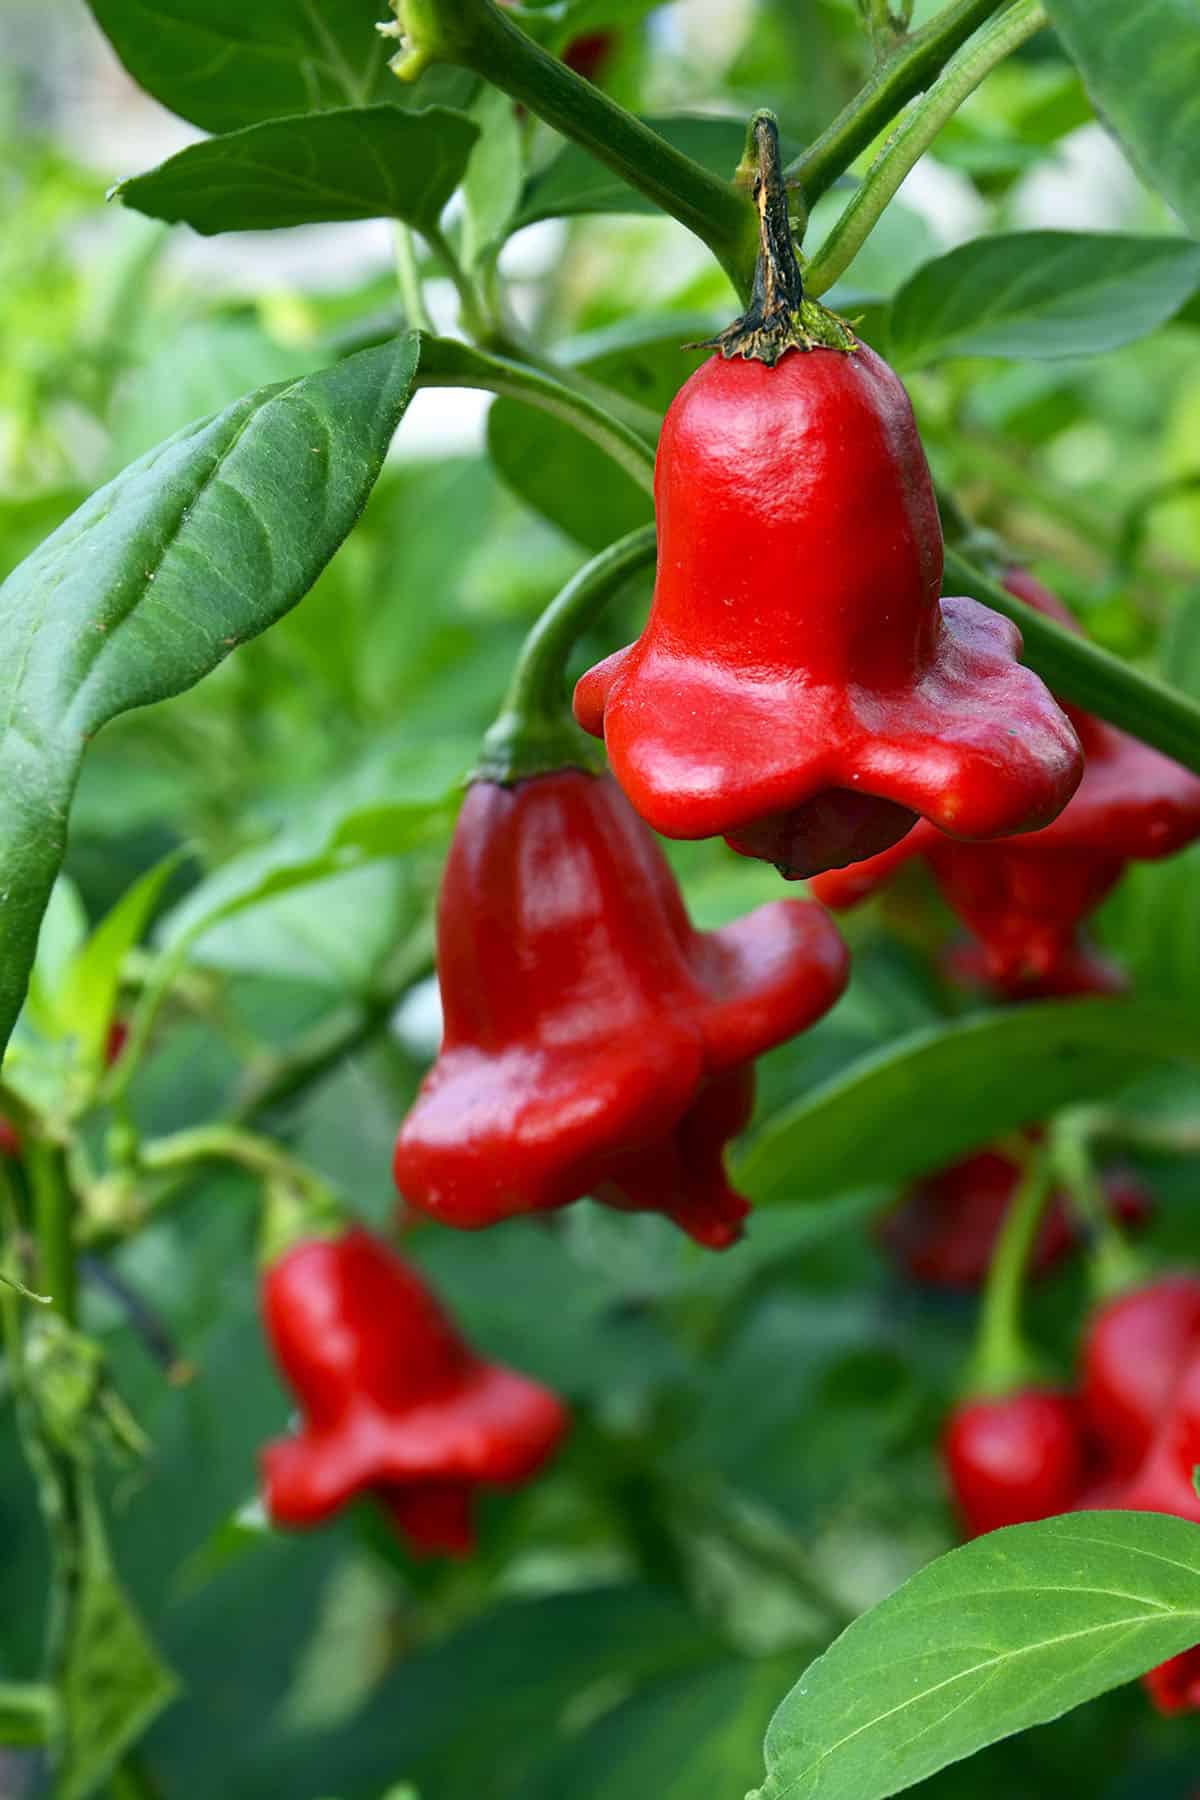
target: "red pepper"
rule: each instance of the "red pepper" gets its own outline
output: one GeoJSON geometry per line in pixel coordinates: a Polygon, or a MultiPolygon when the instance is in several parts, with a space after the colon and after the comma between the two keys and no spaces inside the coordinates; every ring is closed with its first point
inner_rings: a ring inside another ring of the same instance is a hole
{"type": "Polygon", "coordinates": [[[1076,734],[1037,677],[1018,663],[1021,636],[1011,624],[971,599],[941,599],[942,536],[927,465],[904,387],[881,357],[860,343],[852,351],[788,349],[776,366],[714,355],[682,388],[667,413],[659,444],[655,489],[659,536],[658,576],[650,618],[641,638],[584,675],[575,692],[575,716],[588,731],[604,738],[615,775],[641,816],[667,837],[725,836],[736,851],[775,862],[787,877],[807,876],[870,856],[903,838],[921,814],[956,837],[989,838],[1048,824],[1079,783],[1082,765],[1076,734]]]}
{"type": "Polygon", "coordinates": [[[1077,1403],[1071,1394],[1059,1390],[1027,1388],[1001,1398],[979,1398],[960,1405],[951,1416],[943,1438],[942,1455],[949,1485],[968,1534],[972,1536],[1003,1527],[1053,1516],[1078,1506],[1085,1478],[1085,1440],[1077,1403]]]}
{"type": "MultiPolygon", "coordinates": [[[[985,1276],[1006,1211],[1022,1175],[1019,1163],[998,1148],[976,1153],[914,1184],[898,1207],[881,1222],[878,1235],[893,1260],[914,1280],[930,1287],[969,1290],[979,1287],[985,1276]]],[[[1032,1273],[1047,1274],[1080,1241],[1065,1197],[1056,1195],[1045,1213],[1031,1261],[1032,1273]]],[[[1133,1225],[1143,1221],[1151,1208],[1151,1196],[1131,1173],[1115,1168],[1104,1173],[1104,1191],[1113,1216],[1133,1225]]]]}
{"type": "Polygon", "coordinates": [[[847,979],[847,952],[831,921],[812,902],[776,901],[711,934],[694,930],[663,854],[610,778],[564,769],[506,785],[478,780],[468,791],[447,863],[438,911],[438,966],[445,1020],[443,1047],[398,1138],[395,1160],[396,1185],[414,1206],[451,1225],[479,1228],[514,1214],[554,1209],[589,1194],[613,1207],[664,1212],[701,1244],[720,1249],[737,1239],[748,1203],[730,1188],[721,1163],[724,1144],[747,1122],[753,1095],[752,1058],[808,1026],[834,1003],[847,979]]]}
{"type": "Polygon", "coordinates": [[[1200,1711],[1200,1645],[1171,1658],[1142,1677],[1143,1683],[1158,1711],[1166,1715],[1174,1715],[1190,1711],[1200,1711]]]}
{"type": "Polygon", "coordinates": [[[21,1144],[19,1135],[16,1129],[8,1119],[0,1116],[0,1155],[16,1158],[21,1154],[21,1144]]]}
{"type": "Polygon", "coordinates": [[[579,35],[570,41],[563,52],[562,61],[586,80],[595,81],[604,65],[613,52],[617,42],[617,34],[611,31],[598,31],[579,35]]]}
{"type": "Polygon", "coordinates": [[[265,1326],[280,1367],[301,1407],[298,1434],[266,1445],[261,1462],[267,1511],[279,1525],[302,1528],[320,1524],[358,1495],[368,1493],[378,1500],[415,1551],[462,1555],[472,1549],[471,1498],[477,1486],[522,1484],[542,1466],[568,1427],[566,1409],[552,1392],[512,1370],[485,1362],[469,1349],[424,1283],[410,1267],[364,1230],[353,1229],[336,1239],[303,1241],[271,1266],[263,1279],[262,1302],[265,1326]]]}
{"type": "Polygon", "coordinates": [[[1200,1276],[1178,1272],[1116,1297],[1100,1308],[1090,1321],[1083,1341],[1080,1390],[1087,1427],[1098,1447],[1108,1481],[1121,1483],[1131,1477],[1142,1463],[1184,1368],[1200,1348],[1200,1276]]]}
{"type": "MultiPolygon", "coordinates": [[[[900,844],[850,870],[820,876],[812,886],[818,898],[838,911],[857,904],[883,885],[905,861],[923,856],[950,907],[978,938],[978,952],[954,963],[959,974],[979,975],[1009,997],[1107,992],[1124,985],[1122,977],[1078,940],[1078,927],[1115,885],[1129,860],[1154,860],[1174,853],[1200,835],[1200,779],[1160,753],[1093,716],[1068,705],[1067,712],[1085,749],[1086,771],[1076,794],[1056,821],[1011,843],[979,845],[955,843],[923,823],[900,844]]],[[[1024,571],[1011,570],[1003,584],[1018,597],[1062,623],[1075,624],[1058,600],[1024,571]]]]}

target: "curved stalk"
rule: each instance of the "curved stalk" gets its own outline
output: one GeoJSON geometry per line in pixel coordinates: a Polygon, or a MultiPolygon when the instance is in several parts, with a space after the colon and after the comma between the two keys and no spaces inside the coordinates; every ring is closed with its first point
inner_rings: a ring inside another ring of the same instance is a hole
{"type": "Polygon", "coordinates": [[[1037,1360],[1025,1344],[1020,1327],[1021,1299],[1027,1268],[1052,1189],[1053,1165],[1046,1151],[1032,1153],[1008,1207],[991,1258],[985,1284],[977,1340],[968,1375],[970,1393],[1003,1395],[1037,1374],[1037,1360]]]}
{"type": "Polygon", "coordinates": [[[382,29],[402,43],[391,65],[400,80],[414,80],[430,63],[445,62],[475,71],[583,148],[697,235],[710,249],[738,287],[748,289],[756,245],[754,219],[745,197],[732,182],[723,180],[675,149],[644,123],[535,43],[490,0],[391,0],[400,24],[382,29]]]}
{"type": "Polygon", "coordinates": [[[1086,639],[1067,630],[1015,598],[954,551],[946,549],[943,592],[971,596],[1016,622],[1024,637],[1024,661],[1038,673],[1055,694],[1103,718],[1200,774],[1200,704],[1152,677],[1131,668],[1086,639]]]}
{"type": "Polygon", "coordinates": [[[1017,0],[1015,5],[995,19],[973,44],[960,52],[930,89],[921,103],[900,123],[869,170],[856,193],[804,274],[809,295],[820,295],[835,283],[848,267],[910,171],[963,102],[1001,61],[1049,22],[1040,0],[1017,0]]]}
{"type": "Polygon", "coordinates": [[[484,738],[474,778],[508,783],[558,767],[589,766],[602,761],[602,753],[571,721],[566,711],[564,680],[566,661],[576,640],[616,592],[635,573],[653,562],[656,552],[656,528],[650,524],[617,541],[582,567],[541,615],[524,641],[500,715],[484,738]]]}
{"type": "Polygon", "coordinates": [[[62,1151],[58,1148],[34,1137],[26,1149],[26,1164],[29,1176],[40,1285],[45,1289],[55,1310],[70,1324],[74,1323],[77,1309],[77,1275],[73,1237],[73,1199],[67,1180],[62,1151]]]}
{"type": "Polygon", "coordinates": [[[829,189],[909,101],[929,87],[952,56],[1006,0],[956,0],[917,32],[903,39],[826,130],[786,170],[787,177],[798,186],[808,207],[829,189]]]}

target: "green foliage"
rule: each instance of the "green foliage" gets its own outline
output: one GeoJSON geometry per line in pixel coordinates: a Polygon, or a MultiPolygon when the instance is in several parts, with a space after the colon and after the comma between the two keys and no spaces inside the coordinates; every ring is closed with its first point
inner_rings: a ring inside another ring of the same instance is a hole
{"type": "Polygon", "coordinates": [[[849,1628],[808,1670],[772,1719],[766,1738],[767,1779],[756,1800],[801,1800],[819,1792],[831,1800],[882,1800],[1003,1735],[1055,1717],[1193,1644],[1200,1629],[1200,1530],[1174,1518],[1138,1513],[1097,1513],[1067,1516],[989,1534],[935,1562],[849,1628]]]}

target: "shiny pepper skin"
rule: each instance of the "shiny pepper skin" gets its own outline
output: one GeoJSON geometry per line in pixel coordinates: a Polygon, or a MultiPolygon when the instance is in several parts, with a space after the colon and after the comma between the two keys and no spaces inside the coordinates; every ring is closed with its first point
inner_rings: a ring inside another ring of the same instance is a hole
{"type": "MultiPolygon", "coordinates": [[[[1010,998],[1109,992],[1124,985],[1122,976],[1078,939],[1079,926],[1116,884],[1129,860],[1154,860],[1174,853],[1200,835],[1200,779],[1170,759],[1095,717],[1069,706],[1065,708],[1086,752],[1083,782],[1060,816],[1042,829],[1001,844],[957,844],[923,822],[902,842],[854,868],[824,875],[812,884],[815,895],[837,911],[851,907],[881,888],[903,863],[924,857],[948,905],[976,937],[978,947],[952,960],[951,972],[983,980],[1010,998]]],[[[1016,596],[1061,623],[1078,628],[1056,597],[1022,570],[1008,572],[1003,583],[1016,596]]]]}
{"type": "Polygon", "coordinates": [[[303,1241],[268,1268],[262,1287],[262,1314],[275,1357],[300,1406],[298,1434],[266,1445],[261,1458],[267,1512],[278,1525],[303,1528],[320,1524],[358,1495],[369,1493],[382,1505],[398,1532],[417,1553],[467,1554],[472,1546],[471,1498],[479,1485],[511,1486],[528,1480],[548,1458],[568,1427],[566,1408],[548,1389],[506,1368],[485,1362],[470,1351],[422,1280],[400,1258],[362,1229],[353,1229],[336,1239],[303,1241]]]}
{"type": "Polygon", "coordinates": [[[1030,1387],[1004,1397],[971,1400],[954,1409],[943,1436],[942,1455],[949,1486],[968,1535],[973,1536],[1003,1527],[1053,1516],[1077,1506],[1084,1479],[1085,1445],[1077,1403],[1069,1393],[1030,1387]]]}
{"type": "Polygon", "coordinates": [[[445,1014],[441,1052],[399,1134],[393,1169],[399,1191],[412,1205],[446,1223],[467,1228],[486,1227],[508,1216],[557,1208],[589,1194],[614,1208],[664,1212],[702,1245],[721,1249],[737,1239],[748,1204],[727,1183],[722,1161],[725,1144],[748,1121],[753,1095],[752,1058],[808,1026],[833,1004],[847,980],[847,952],[831,921],[811,902],[777,901],[713,933],[696,932],[662,852],[611,779],[568,768],[506,786],[479,780],[467,792],[447,864],[438,909],[438,972],[445,1014]]]}
{"type": "MultiPolygon", "coordinates": [[[[999,1149],[989,1149],[967,1157],[916,1183],[895,1210],[884,1218],[877,1234],[888,1256],[910,1279],[929,1287],[969,1291],[982,1285],[1007,1208],[1022,1175],[1019,1163],[999,1149]]],[[[1032,1257],[1032,1273],[1045,1274],[1058,1264],[1079,1241],[1065,1198],[1058,1194],[1046,1211],[1032,1257]]],[[[1143,1221],[1152,1207],[1151,1195],[1133,1175],[1117,1168],[1104,1174],[1104,1192],[1112,1215],[1133,1226],[1143,1221]]]]}
{"type": "Polygon", "coordinates": [[[885,362],[862,344],[851,354],[823,348],[787,351],[777,365],[714,355],[680,390],[664,419],[654,480],[660,556],[652,611],[642,638],[586,673],[575,690],[575,716],[588,731],[604,738],[615,776],[640,815],[662,834],[680,839],[724,835],[735,850],[773,862],[789,877],[805,877],[871,856],[903,838],[921,814],[957,837],[986,838],[1046,825],[1079,783],[1082,764],[1076,733],[1036,676],[1017,662],[1021,637],[1007,621],[969,598],[940,599],[943,541],[929,473],[905,389],[885,362]]]}

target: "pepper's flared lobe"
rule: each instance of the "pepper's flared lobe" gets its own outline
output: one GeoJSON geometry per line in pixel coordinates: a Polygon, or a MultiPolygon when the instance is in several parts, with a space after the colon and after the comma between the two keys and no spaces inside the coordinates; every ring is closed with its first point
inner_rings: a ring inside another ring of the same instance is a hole
{"type": "Polygon", "coordinates": [[[852,355],[830,349],[788,350],[773,369],[754,361],[711,359],[680,389],[663,424],[655,480],[660,555],[653,607],[642,638],[585,674],[575,690],[575,716],[588,731],[604,738],[616,778],[642,817],[668,837],[726,836],[735,849],[775,861],[794,877],[814,874],[893,844],[921,814],[957,837],[986,838],[1046,825],[1074,792],[1083,767],[1075,732],[1037,677],[1019,664],[1020,635],[1010,623],[968,598],[939,599],[943,544],[929,473],[905,390],[883,360],[861,344],[852,355]]]}
{"type": "Polygon", "coordinates": [[[704,1245],[721,1248],[738,1237],[747,1203],[728,1186],[722,1161],[725,1144],[747,1122],[753,1095],[752,1059],[808,1026],[834,1003],[846,982],[847,952],[831,921],[813,903],[779,900],[711,934],[694,931],[667,862],[612,780],[566,768],[505,786],[481,780],[468,791],[447,863],[438,911],[438,967],[445,1021],[442,1050],[398,1136],[394,1167],[398,1189],[412,1205],[451,1225],[476,1229],[513,1215],[556,1208],[589,1194],[612,1206],[663,1212],[704,1245]]]}
{"type": "MultiPolygon", "coordinates": [[[[858,865],[820,875],[812,883],[815,896],[837,911],[854,906],[880,889],[905,862],[923,857],[949,906],[978,939],[978,951],[954,952],[949,968],[958,976],[977,977],[1011,998],[1114,992],[1125,986],[1121,974],[1080,939],[1080,926],[1115,886],[1129,860],[1152,860],[1175,853],[1200,835],[1200,778],[1148,746],[1076,707],[1065,708],[1084,748],[1087,766],[1079,788],[1056,820],[1011,842],[957,843],[924,820],[901,842],[858,865]]],[[[1059,622],[1079,629],[1059,600],[1026,572],[1011,569],[1003,582],[1012,593],[1059,622]]]]}
{"type": "Polygon", "coordinates": [[[470,1499],[479,1484],[511,1485],[528,1480],[546,1460],[568,1427],[566,1409],[553,1393],[514,1371],[483,1361],[467,1347],[430,1291],[411,1268],[366,1232],[356,1228],[335,1239],[302,1242],[267,1269],[262,1288],[263,1321],[280,1369],[300,1404],[301,1424],[296,1435],[268,1444],[261,1455],[266,1508],[278,1524],[301,1528],[318,1524],[363,1492],[378,1499],[415,1550],[464,1554],[471,1548],[470,1499]]]}

